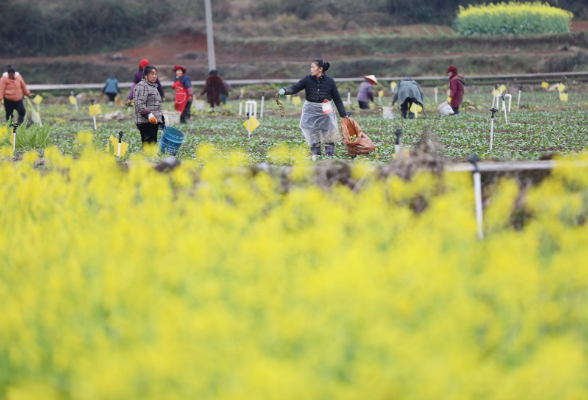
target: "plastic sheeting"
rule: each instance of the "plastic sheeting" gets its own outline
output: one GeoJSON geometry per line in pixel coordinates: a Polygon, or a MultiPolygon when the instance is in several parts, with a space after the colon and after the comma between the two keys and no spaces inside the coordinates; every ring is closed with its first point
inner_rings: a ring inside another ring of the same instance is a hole
{"type": "MultiPolygon", "coordinates": [[[[335,111],[333,106],[333,113],[323,114],[322,103],[313,103],[306,101],[303,107],[300,123],[300,127],[309,145],[312,146],[313,142],[317,143],[331,143],[340,142],[342,138],[339,132],[335,111]]],[[[331,101],[331,107],[333,105],[331,101]]]]}

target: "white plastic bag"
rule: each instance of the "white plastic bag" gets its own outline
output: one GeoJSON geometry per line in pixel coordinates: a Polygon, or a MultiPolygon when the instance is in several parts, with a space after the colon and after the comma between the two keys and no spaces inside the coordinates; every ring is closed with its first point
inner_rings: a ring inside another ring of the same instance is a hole
{"type": "Polygon", "coordinates": [[[438,110],[442,116],[447,116],[452,115],[455,113],[454,112],[450,105],[446,101],[444,102],[438,106],[438,110]]]}
{"type": "MultiPolygon", "coordinates": [[[[323,114],[323,103],[312,103],[308,101],[304,103],[300,123],[300,127],[309,145],[312,146],[313,142],[317,143],[333,143],[342,141],[342,137],[339,130],[335,113],[323,114]]],[[[332,106],[332,102],[329,102],[332,106]]]]}

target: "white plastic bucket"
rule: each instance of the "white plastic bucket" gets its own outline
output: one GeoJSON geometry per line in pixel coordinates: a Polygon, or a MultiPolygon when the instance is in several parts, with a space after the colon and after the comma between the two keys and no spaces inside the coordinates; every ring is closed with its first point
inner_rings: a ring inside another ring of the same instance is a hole
{"type": "Polygon", "coordinates": [[[444,102],[438,106],[438,110],[442,116],[447,116],[452,115],[455,113],[454,112],[450,105],[446,101],[444,102]]]}
{"type": "Polygon", "coordinates": [[[180,123],[180,119],[181,113],[178,111],[164,111],[163,114],[165,118],[165,123],[170,126],[175,125],[180,123]]]}
{"type": "Polygon", "coordinates": [[[194,104],[196,111],[205,111],[205,102],[202,100],[196,100],[195,99],[194,104]]]}
{"type": "Polygon", "coordinates": [[[381,108],[383,113],[382,115],[384,119],[394,119],[393,107],[387,107],[385,106],[381,108]]]}

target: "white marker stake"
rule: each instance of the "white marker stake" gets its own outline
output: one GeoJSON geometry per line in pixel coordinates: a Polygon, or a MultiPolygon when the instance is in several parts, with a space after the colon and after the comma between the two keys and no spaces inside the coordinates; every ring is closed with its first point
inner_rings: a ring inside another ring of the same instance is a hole
{"type": "Polygon", "coordinates": [[[519,90],[518,94],[517,109],[517,113],[520,109],[520,104],[521,90],[519,90]]]}
{"type": "Polygon", "coordinates": [[[263,91],[261,101],[260,118],[263,118],[264,104],[265,91],[264,93],[263,91]]]}
{"type": "MultiPolygon", "coordinates": [[[[510,94],[506,94],[505,97],[509,99],[509,104],[508,111],[510,114],[511,110],[512,100],[512,95],[510,94]]],[[[502,100],[505,102],[505,99],[502,100]]]]}
{"type": "Polygon", "coordinates": [[[249,113],[247,113],[248,123],[247,121],[248,131],[248,139],[250,139],[251,133],[251,123],[249,113]]]}
{"type": "Polygon", "coordinates": [[[435,103],[438,104],[438,96],[437,98],[438,93],[438,89],[436,88],[434,89],[435,103]]]}
{"type": "Polygon", "coordinates": [[[117,155],[120,159],[121,153],[121,143],[119,140],[118,145],[117,155]]]}
{"type": "Polygon", "coordinates": [[[493,147],[493,134],[494,122],[494,118],[491,118],[491,126],[490,143],[490,151],[492,151],[493,147]]]}
{"type": "Polygon", "coordinates": [[[477,231],[479,240],[483,240],[483,215],[482,200],[481,179],[481,175],[479,171],[475,171],[473,175],[475,196],[475,205],[477,225],[477,231]]]}
{"type": "Polygon", "coordinates": [[[508,124],[507,112],[504,98],[503,100],[503,108],[505,119],[505,124],[508,124]]]}
{"type": "Polygon", "coordinates": [[[347,101],[348,103],[351,102],[351,93],[349,89],[348,92],[348,96],[347,101]]]}
{"type": "Polygon", "coordinates": [[[94,115],[93,117],[94,129],[97,130],[97,125],[96,116],[94,115]]]}
{"type": "Polygon", "coordinates": [[[13,127],[13,155],[15,151],[16,139],[16,129],[17,128],[13,127]]]}
{"type": "Polygon", "coordinates": [[[418,106],[415,102],[415,119],[419,118],[418,117],[418,106]]]}
{"type": "Polygon", "coordinates": [[[77,98],[74,96],[74,92],[72,91],[71,90],[71,95],[74,99],[74,103],[76,110],[77,113],[79,111],[77,102],[77,98]]]}
{"type": "Polygon", "coordinates": [[[242,100],[242,95],[240,95],[239,100],[239,116],[243,115],[242,114],[243,101],[242,100]]]}

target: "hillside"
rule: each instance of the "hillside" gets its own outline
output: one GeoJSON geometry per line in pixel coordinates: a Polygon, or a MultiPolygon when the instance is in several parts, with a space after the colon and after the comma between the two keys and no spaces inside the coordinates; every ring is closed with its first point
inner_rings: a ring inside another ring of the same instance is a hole
{"type": "MultiPolygon", "coordinates": [[[[59,56],[89,54],[142,46],[160,36],[175,36],[181,33],[204,34],[204,0],[161,0],[157,2],[142,0],[0,0],[0,57],[59,56]]],[[[482,2],[478,0],[412,0],[409,6],[402,0],[212,0],[216,34],[219,39],[266,37],[289,37],[302,34],[320,36],[331,32],[425,24],[452,26],[458,6],[482,2]]],[[[576,20],[588,19],[588,10],[585,0],[549,0],[549,3],[574,12],[576,20]]]]}
{"type": "MultiPolygon", "coordinates": [[[[418,76],[443,75],[448,64],[456,64],[466,74],[492,74],[575,71],[588,69],[588,32],[581,31],[558,35],[537,36],[525,38],[459,38],[447,27],[427,25],[397,27],[399,34],[382,28],[368,31],[342,31],[320,37],[262,38],[250,39],[246,38],[216,39],[217,66],[223,77],[231,79],[256,78],[295,78],[307,73],[308,65],[313,58],[321,57],[332,62],[333,67],[330,73],[335,77],[354,77],[372,73],[381,76],[396,76],[405,75],[418,76]]],[[[114,52],[56,57],[0,58],[0,65],[14,64],[27,78],[30,83],[101,83],[109,74],[115,74],[122,81],[130,80],[140,60],[146,58],[159,67],[163,79],[172,79],[174,64],[185,65],[193,79],[204,79],[208,72],[206,39],[203,34],[185,34],[168,37],[157,37],[141,46],[114,52]]],[[[576,29],[587,29],[587,24],[573,23],[576,29]]]]}

